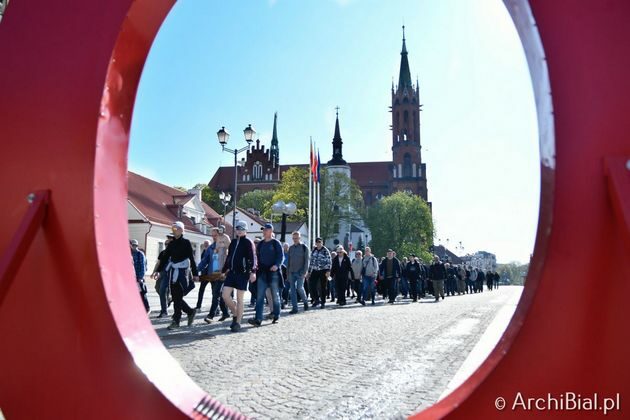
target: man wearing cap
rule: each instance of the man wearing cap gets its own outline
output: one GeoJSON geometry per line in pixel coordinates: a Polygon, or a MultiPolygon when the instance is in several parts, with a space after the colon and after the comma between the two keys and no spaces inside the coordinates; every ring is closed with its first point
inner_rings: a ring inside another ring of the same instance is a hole
{"type": "Polygon", "coordinates": [[[168,258],[165,251],[168,246],[175,236],[171,234],[167,234],[166,239],[164,243],[165,249],[161,251],[155,264],[153,272],[151,276],[152,278],[156,279],[156,290],[159,296],[161,309],[160,314],[156,317],[160,318],[168,316],[167,308],[171,304],[168,300],[169,293],[169,282],[167,277],[167,273],[165,269],[160,272],[158,270],[162,261],[166,261],[168,265],[168,258]]]}
{"type": "Polygon", "coordinates": [[[137,282],[141,298],[147,312],[150,312],[150,309],[147,297],[147,290],[145,282],[144,277],[146,270],[146,259],[144,253],[138,249],[139,242],[134,239],[130,241],[130,246],[133,264],[134,266],[136,282],[137,282]]]}
{"type": "Polygon", "coordinates": [[[380,263],[380,273],[381,277],[384,281],[385,289],[389,297],[388,304],[394,304],[396,299],[397,291],[397,281],[401,278],[402,272],[400,261],[394,256],[394,251],[390,248],[387,252],[387,257],[380,263]]]}
{"type": "Polygon", "coordinates": [[[231,311],[233,319],[229,329],[233,332],[238,332],[241,328],[241,324],[244,308],[244,294],[247,288],[248,282],[252,282],[256,281],[256,271],[257,265],[255,249],[252,241],[246,237],[247,227],[247,223],[243,221],[237,221],[234,228],[236,236],[230,243],[226,260],[222,270],[226,277],[223,287],[222,297],[227,306],[231,311]],[[232,298],[232,293],[236,289],[237,303],[232,298]]]}
{"type": "Polygon", "coordinates": [[[311,253],[308,277],[311,290],[311,294],[313,301],[313,309],[321,303],[321,308],[325,308],[326,290],[332,264],[331,255],[329,251],[323,244],[323,240],[320,238],[316,238],[315,242],[316,246],[311,253]]]}
{"type": "Polygon", "coordinates": [[[186,271],[190,268],[193,274],[193,281],[199,281],[198,272],[194,257],[192,246],[189,240],[183,237],[184,231],[184,225],[180,220],[172,224],[172,230],[174,238],[170,244],[165,250],[165,260],[161,261],[157,272],[166,269],[170,285],[174,308],[173,322],[169,325],[168,329],[172,330],[180,327],[180,322],[182,311],[186,313],[188,326],[192,325],[196,311],[187,304],[183,298],[194,286],[194,282],[189,282],[186,271]]]}
{"type": "Polygon", "coordinates": [[[280,269],[284,259],[283,249],[281,243],[273,237],[273,225],[270,223],[265,223],[263,230],[263,240],[259,242],[256,248],[256,252],[258,267],[256,273],[257,291],[256,312],[255,317],[247,321],[254,326],[260,326],[263,318],[264,298],[267,288],[271,290],[273,309],[273,321],[274,325],[278,321],[280,312],[280,297],[279,293],[283,286],[280,269]]]}

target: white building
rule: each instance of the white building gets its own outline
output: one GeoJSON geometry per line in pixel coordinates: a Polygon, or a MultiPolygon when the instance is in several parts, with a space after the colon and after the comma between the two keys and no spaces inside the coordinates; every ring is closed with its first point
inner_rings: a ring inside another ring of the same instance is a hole
{"type": "MultiPolygon", "coordinates": [[[[205,240],[213,241],[210,235],[211,228],[220,224],[222,219],[220,215],[201,200],[201,190],[191,190],[184,192],[157,182],[132,172],[128,172],[128,215],[129,239],[136,239],[147,258],[147,276],[152,272],[158,256],[163,249],[167,234],[171,233],[171,226],[174,221],[182,221],[185,226],[184,237],[191,241],[196,261],[200,261],[201,253],[201,246],[205,240]]],[[[231,225],[226,224],[227,235],[231,234],[231,225]]]]}
{"type": "Polygon", "coordinates": [[[467,263],[474,268],[476,268],[485,272],[492,270],[492,271],[496,270],[496,255],[489,252],[483,251],[479,251],[474,254],[466,256],[467,263]]]}

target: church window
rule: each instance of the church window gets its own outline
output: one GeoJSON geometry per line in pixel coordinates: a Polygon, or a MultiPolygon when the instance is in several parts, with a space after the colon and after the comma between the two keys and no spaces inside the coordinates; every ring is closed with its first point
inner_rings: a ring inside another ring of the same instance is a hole
{"type": "Polygon", "coordinates": [[[403,172],[402,176],[405,177],[411,177],[412,175],[412,168],[411,157],[409,153],[405,153],[404,158],[403,168],[403,172]]]}
{"type": "Polygon", "coordinates": [[[263,178],[263,168],[261,163],[257,161],[254,165],[253,168],[253,179],[256,180],[262,180],[263,178]]]}
{"type": "Polygon", "coordinates": [[[408,125],[409,119],[409,114],[407,110],[405,110],[403,114],[403,121],[406,127],[408,125]]]}

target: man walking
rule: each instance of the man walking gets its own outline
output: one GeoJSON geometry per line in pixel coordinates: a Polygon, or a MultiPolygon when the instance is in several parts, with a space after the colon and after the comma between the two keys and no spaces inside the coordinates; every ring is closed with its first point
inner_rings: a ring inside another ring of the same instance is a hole
{"type": "Polygon", "coordinates": [[[144,277],[146,270],[146,258],[143,252],[138,249],[139,242],[134,239],[130,241],[130,246],[136,281],[139,289],[140,295],[147,313],[150,313],[150,309],[147,297],[147,290],[145,282],[144,277]]]}
{"type": "Polygon", "coordinates": [[[446,277],[446,268],[437,255],[434,255],[434,263],[430,267],[430,271],[429,276],[433,284],[433,288],[436,303],[440,297],[444,300],[444,284],[446,277]]]}
{"type": "MultiPolygon", "coordinates": [[[[201,269],[198,263],[198,270],[201,278],[200,285],[198,292],[198,297],[197,302],[195,310],[200,312],[202,303],[205,290],[209,282],[206,280],[204,280],[211,270],[212,268],[211,264],[201,269]]],[[[205,240],[201,247],[202,252],[200,262],[204,260],[209,252],[210,245],[210,241],[205,240]]]]}
{"type": "Polygon", "coordinates": [[[326,289],[332,263],[331,255],[328,249],[324,246],[321,238],[316,238],[315,242],[316,248],[312,251],[310,260],[309,271],[307,277],[309,281],[311,289],[311,294],[313,301],[313,308],[317,307],[321,302],[321,308],[324,310],[326,298],[326,289]]]}
{"type": "Polygon", "coordinates": [[[397,296],[397,283],[401,276],[402,272],[400,261],[394,257],[394,251],[390,248],[387,252],[387,256],[380,266],[380,274],[385,283],[385,288],[389,297],[388,304],[394,304],[397,296]]]}
{"type": "MultiPolygon", "coordinates": [[[[207,252],[199,264],[197,269],[202,273],[207,272],[208,282],[211,286],[212,298],[209,314],[203,319],[207,323],[211,323],[215,315],[218,308],[220,308],[222,315],[219,321],[223,321],[229,317],[229,313],[221,295],[221,290],[224,282],[220,271],[225,262],[225,254],[227,251],[227,247],[220,247],[225,251],[221,253],[218,246],[221,242],[221,235],[218,228],[212,228],[213,243],[209,247],[207,252]]],[[[228,242],[229,247],[229,238],[227,238],[228,242]]]]}
{"type": "Polygon", "coordinates": [[[281,243],[273,237],[273,225],[270,223],[266,223],[263,229],[263,240],[256,246],[256,252],[258,263],[258,267],[256,275],[257,289],[257,293],[256,312],[255,317],[247,321],[254,326],[260,326],[263,318],[264,298],[267,288],[271,290],[273,310],[273,324],[278,322],[280,311],[280,293],[282,286],[282,282],[280,270],[283,260],[283,249],[281,243]]]}
{"type": "Polygon", "coordinates": [[[375,303],[375,282],[379,272],[379,266],[376,257],[371,252],[371,247],[365,247],[365,256],[362,262],[362,305],[365,305],[365,300],[369,298],[373,306],[375,303]]]}
{"type": "Polygon", "coordinates": [[[158,316],[160,318],[168,316],[167,308],[170,304],[170,287],[167,274],[165,268],[168,263],[168,258],[166,255],[166,249],[174,238],[173,234],[167,234],[164,244],[165,249],[161,251],[155,264],[153,272],[151,276],[152,278],[156,279],[156,290],[158,293],[160,300],[161,310],[158,316]],[[163,265],[164,269],[160,272],[157,271],[162,261],[166,261],[166,265],[163,265]]]}
{"type": "Polygon", "coordinates": [[[304,305],[304,311],[307,311],[309,308],[304,288],[304,281],[309,267],[310,259],[310,253],[307,246],[301,242],[301,233],[295,230],[292,234],[293,244],[288,248],[287,257],[287,274],[290,287],[290,296],[292,307],[290,314],[294,314],[298,312],[298,302],[297,295],[299,295],[304,305]]]}
{"type": "Polygon", "coordinates": [[[363,305],[365,305],[364,299],[362,295],[362,282],[363,260],[362,251],[359,250],[355,252],[355,257],[352,262],[353,282],[353,289],[356,293],[356,302],[360,303],[363,305]]]}
{"type": "Polygon", "coordinates": [[[421,271],[421,267],[415,255],[411,254],[408,262],[404,271],[406,277],[409,284],[411,297],[413,302],[417,302],[418,296],[418,282],[420,278],[421,271]]]}
{"type": "Polygon", "coordinates": [[[184,231],[184,225],[180,220],[172,224],[172,230],[174,238],[170,244],[165,250],[165,260],[160,262],[160,266],[157,271],[160,272],[165,266],[170,284],[174,307],[173,322],[169,325],[168,329],[173,330],[179,328],[182,311],[187,314],[187,318],[188,326],[192,325],[196,313],[195,309],[189,307],[183,298],[194,286],[194,282],[189,281],[187,274],[189,267],[192,271],[193,275],[193,281],[199,281],[197,267],[194,258],[192,246],[189,240],[183,237],[184,231]]]}

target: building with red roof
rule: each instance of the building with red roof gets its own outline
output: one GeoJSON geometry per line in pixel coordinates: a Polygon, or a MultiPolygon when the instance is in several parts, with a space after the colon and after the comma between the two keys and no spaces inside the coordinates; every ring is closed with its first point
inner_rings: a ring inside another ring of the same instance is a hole
{"type": "Polygon", "coordinates": [[[225,226],[226,234],[231,235],[233,226],[223,222],[221,215],[201,200],[201,190],[194,189],[184,192],[129,171],[128,176],[128,215],[129,235],[130,239],[136,239],[147,256],[148,274],[152,272],[157,257],[164,248],[164,243],[167,234],[171,233],[172,222],[179,221],[184,222],[185,230],[184,236],[191,241],[197,260],[200,260],[201,246],[205,240],[213,241],[209,233],[213,227],[225,226]]]}

